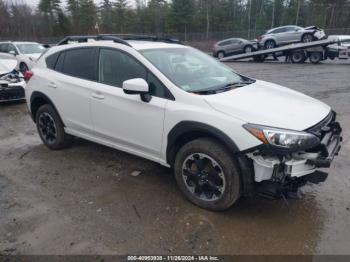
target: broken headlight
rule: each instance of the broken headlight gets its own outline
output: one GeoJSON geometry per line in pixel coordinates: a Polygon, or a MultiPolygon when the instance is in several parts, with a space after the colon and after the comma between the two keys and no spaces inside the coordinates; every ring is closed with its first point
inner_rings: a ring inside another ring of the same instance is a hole
{"type": "Polygon", "coordinates": [[[268,127],[259,125],[251,124],[246,124],[242,126],[247,130],[253,135],[265,144],[280,148],[280,149],[293,150],[297,150],[308,149],[317,146],[320,142],[319,138],[312,134],[304,132],[298,131],[268,127]]]}

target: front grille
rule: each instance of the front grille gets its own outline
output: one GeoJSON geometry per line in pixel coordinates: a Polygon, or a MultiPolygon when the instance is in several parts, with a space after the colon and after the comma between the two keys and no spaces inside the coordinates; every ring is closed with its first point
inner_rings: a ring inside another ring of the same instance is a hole
{"type": "Polygon", "coordinates": [[[0,88],[0,101],[5,101],[12,100],[23,99],[25,96],[25,92],[23,87],[21,86],[11,86],[13,87],[0,88]]]}
{"type": "Polygon", "coordinates": [[[310,128],[309,128],[306,130],[305,131],[313,134],[322,139],[325,133],[330,130],[329,129],[328,126],[333,122],[335,121],[336,117],[336,113],[333,111],[332,111],[327,115],[328,116],[315,125],[310,128]]]}

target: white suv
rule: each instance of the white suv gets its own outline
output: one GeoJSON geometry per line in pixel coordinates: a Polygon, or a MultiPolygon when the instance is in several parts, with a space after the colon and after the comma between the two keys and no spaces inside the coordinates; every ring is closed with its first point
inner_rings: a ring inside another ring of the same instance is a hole
{"type": "Polygon", "coordinates": [[[114,41],[94,41],[53,47],[42,56],[27,78],[31,78],[26,89],[28,106],[41,138],[45,145],[54,150],[65,148],[74,136],[83,138],[145,158],[173,168],[178,186],[188,199],[199,206],[213,210],[223,210],[228,208],[242,196],[250,196],[256,193],[275,198],[294,196],[298,188],[309,181],[316,183],[324,181],[328,174],[316,170],[320,167],[328,167],[340,148],[341,129],[331,108],[318,100],[278,85],[245,77],[207,55],[193,48],[178,44],[149,41],[125,41],[115,37],[114,41]]]}

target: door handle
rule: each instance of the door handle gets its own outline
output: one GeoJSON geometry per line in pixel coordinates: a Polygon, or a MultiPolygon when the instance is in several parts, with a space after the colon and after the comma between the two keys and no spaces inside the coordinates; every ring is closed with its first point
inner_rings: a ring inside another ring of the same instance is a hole
{"type": "Polygon", "coordinates": [[[92,97],[96,99],[101,100],[105,99],[105,96],[100,92],[94,92],[96,93],[92,93],[92,97]]]}
{"type": "Polygon", "coordinates": [[[53,88],[57,88],[57,85],[53,82],[49,82],[48,85],[48,87],[53,88]]]}

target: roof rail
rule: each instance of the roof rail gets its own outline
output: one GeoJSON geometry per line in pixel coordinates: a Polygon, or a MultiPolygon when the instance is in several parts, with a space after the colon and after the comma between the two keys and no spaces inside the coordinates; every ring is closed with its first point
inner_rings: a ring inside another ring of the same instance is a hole
{"type": "Polygon", "coordinates": [[[101,41],[105,40],[114,41],[112,42],[123,44],[131,47],[131,45],[126,40],[146,41],[163,42],[167,43],[182,44],[180,40],[173,38],[161,38],[156,36],[148,35],[123,34],[100,34],[98,35],[74,36],[68,36],[63,39],[56,44],[59,45],[65,45],[69,43],[69,41],[75,41],[81,43],[87,42],[90,40],[101,41]]]}
{"type": "Polygon", "coordinates": [[[69,43],[69,41],[75,41],[81,43],[88,42],[89,40],[93,40],[97,41],[101,40],[114,41],[112,42],[123,44],[128,46],[131,47],[131,46],[129,43],[122,39],[118,37],[110,35],[89,35],[87,36],[68,36],[63,39],[56,44],[59,45],[65,45],[69,43]]]}
{"type": "Polygon", "coordinates": [[[179,40],[175,38],[167,37],[159,37],[155,35],[147,35],[129,34],[105,34],[101,36],[114,36],[124,40],[134,40],[147,41],[162,42],[178,44],[182,44],[183,43],[179,40]]]}

